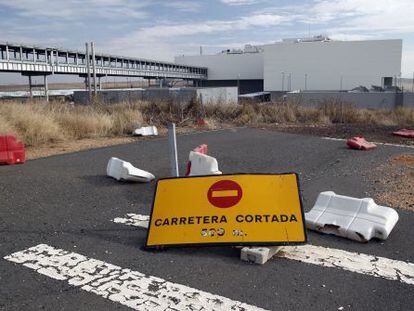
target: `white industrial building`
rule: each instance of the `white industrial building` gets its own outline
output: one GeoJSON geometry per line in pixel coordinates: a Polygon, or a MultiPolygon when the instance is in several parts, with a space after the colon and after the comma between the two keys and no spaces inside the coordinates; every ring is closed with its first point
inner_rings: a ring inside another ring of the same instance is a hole
{"type": "Polygon", "coordinates": [[[238,86],[246,93],[259,91],[263,91],[263,70],[264,66],[263,61],[263,47],[255,47],[247,45],[244,50],[226,50],[218,54],[212,55],[177,56],[175,59],[175,63],[180,64],[200,64],[200,66],[208,68],[208,80],[203,82],[203,86],[209,86],[213,87],[218,86],[225,87],[234,86],[238,86]]]}
{"type": "Polygon", "coordinates": [[[261,91],[324,90],[348,90],[361,85],[369,88],[373,85],[378,86],[390,86],[395,84],[396,79],[400,77],[402,50],[402,40],[337,41],[321,36],[311,38],[295,39],[286,39],[281,42],[256,47],[246,46],[244,50],[227,50],[215,55],[177,56],[174,61],[180,64],[207,67],[208,71],[208,80],[203,82],[204,86],[239,86],[241,93],[261,91]]]}

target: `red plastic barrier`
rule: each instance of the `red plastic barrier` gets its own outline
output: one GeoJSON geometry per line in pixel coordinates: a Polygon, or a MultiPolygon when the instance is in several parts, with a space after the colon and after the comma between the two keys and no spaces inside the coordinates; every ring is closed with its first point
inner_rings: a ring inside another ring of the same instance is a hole
{"type": "Polygon", "coordinates": [[[23,142],[18,142],[14,136],[0,136],[0,164],[20,164],[25,162],[25,148],[23,142]]]}
{"type": "Polygon", "coordinates": [[[353,137],[347,140],[347,144],[351,149],[364,150],[368,150],[373,149],[377,147],[376,145],[365,140],[365,138],[361,136],[355,136],[357,137],[353,137]]]}
{"type": "Polygon", "coordinates": [[[207,154],[208,150],[208,146],[207,144],[204,144],[200,145],[192,150],[195,152],[198,152],[203,154],[207,154]]]}
{"type": "MultiPolygon", "coordinates": [[[[200,153],[207,155],[208,151],[208,145],[206,144],[202,144],[193,149],[192,151],[200,153]]],[[[191,168],[191,163],[192,162],[188,161],[187,166],[187,168],[185,176],[188,176],[190,174],[191,168]]]]}
{"type": "Polygon", "coordinates": [[[404,129],[400,129],[400,130],[393,132],[393,134],[399,136],[409,138],[414,138],[414,130],[404,129]]]}

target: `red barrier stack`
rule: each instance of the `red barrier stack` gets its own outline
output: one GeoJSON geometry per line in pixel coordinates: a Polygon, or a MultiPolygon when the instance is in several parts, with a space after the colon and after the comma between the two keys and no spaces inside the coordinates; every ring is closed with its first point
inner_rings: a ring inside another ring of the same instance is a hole
{"type": "Polygon", "coordinates": [[[357,137],[353,137],[347,140],[347,144],[351,149],[364,150],[368,150],[373,149],[377,147],[376,145],[365,140],[365,138],[361,136],[355,136],[357,137]]]}
{"type": "Polygon", "coordinates": [[[208,152],[208,146],[207,144],[204,144],[200,145],[192,150],[195,152],[201,153],[203,154],[207,154],[208,152]]]}
{"type": "Polygon", "coordinates": [[[16,140],[15,136],[0,136],[0,164],[20,164],[25,162],[25,148],[23,143],[16,140]]]}
{"type": "MultiPolygon", "coordinates": [[[[202,144],[193,149],[192,151],[195,152],[201,153],[207,155],[208,151],[208,145],[206,144],[202,144]]],[[[191,163],[192,162],[188,161],[187,166],[187,170],[185,176],[188,176],[190,174],[191,168],[191,163]]]]}
{"type": "Polygon", "coordinates": [[[394,135],[408,138],[414,138],[414,130],[406,129],[400,129],[400,130],[393,132],[394,135]]]}

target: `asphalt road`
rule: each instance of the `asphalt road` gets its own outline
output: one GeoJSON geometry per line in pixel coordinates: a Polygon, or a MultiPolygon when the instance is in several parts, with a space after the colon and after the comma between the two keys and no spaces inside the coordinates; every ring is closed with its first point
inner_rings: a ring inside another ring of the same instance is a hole
{"type": "MultiPolygon", "coordinates": [[[[34,271],[2,259],[6,255],[43,243],[165,279],[267,309],[276,310],[337,310],[342,306],[346,310],[414,310],[414,286],[333,268],[327,268],[279,258],[272,259],[262,267],[240,261],[238,250],[224,247],[171,249],[161,252],[149,252],[141,249],[146,237],[145,230],[114,223],[110,220],[128,213],[149,214],[155,183],[145,184],[120,183],[105,176],[107,160],[113,155],[129,161],[139,168],[150,171],[159,178],[169,176],[168,144],[164,137],[152,140],[28,161],[25,165],[0,166],[0,310],[130,310],[124,306],[71,286],[64,282],[51,279],[34,271]]],[[[185,171],[185,165],[189,150],[202,143],[209,144],[209,153],[218,159],[220,170],[226,173],[251,172],[273,173],[294,171],[300,174],[305,211],[310,209],[320,191],[332,190],[340,194],[358,197],[372,196],[375,189],[367,178],[374,168],[394,154],[413,152],[413,149],[380,145],[376,150],[365,152],[348,150],[342,141],[324,140],[318,137],[296,135],[256,129],[234,129],[178,136],[178,144],[181,173],[185,171]]],[[[400,220],[386,242],[374,241],[363,244],[336,237],[309,232],[308,239],[311,244],[376,255],[403,261],[414,262],[414,213],[399,210],[400,220]]]]}

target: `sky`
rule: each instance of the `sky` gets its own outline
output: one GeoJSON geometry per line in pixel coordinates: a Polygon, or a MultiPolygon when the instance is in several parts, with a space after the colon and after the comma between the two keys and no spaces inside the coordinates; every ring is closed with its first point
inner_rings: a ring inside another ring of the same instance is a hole
{"type": "MultiPolygon", "coordinates": [[[[412,78],[414,70],[414,0],[243,0],[11,0],[0,0],[0,41],[20,42],[74,49],[83,49],[85,41],[94,41],[98,51],[120,55],[165,60],[173,60],[174,56],[184,54],[198,54],[201,45],[205,54],[218,52],[224,49],[242,47],[246,44],[259,44],[275,42],[288,37],[299,37],[322,34],[338,40],[391,39],[403,39],[402,76],[412,78]]],[[[10,80],[3,73],[0,77],[0,83],[10,80]]]]}

